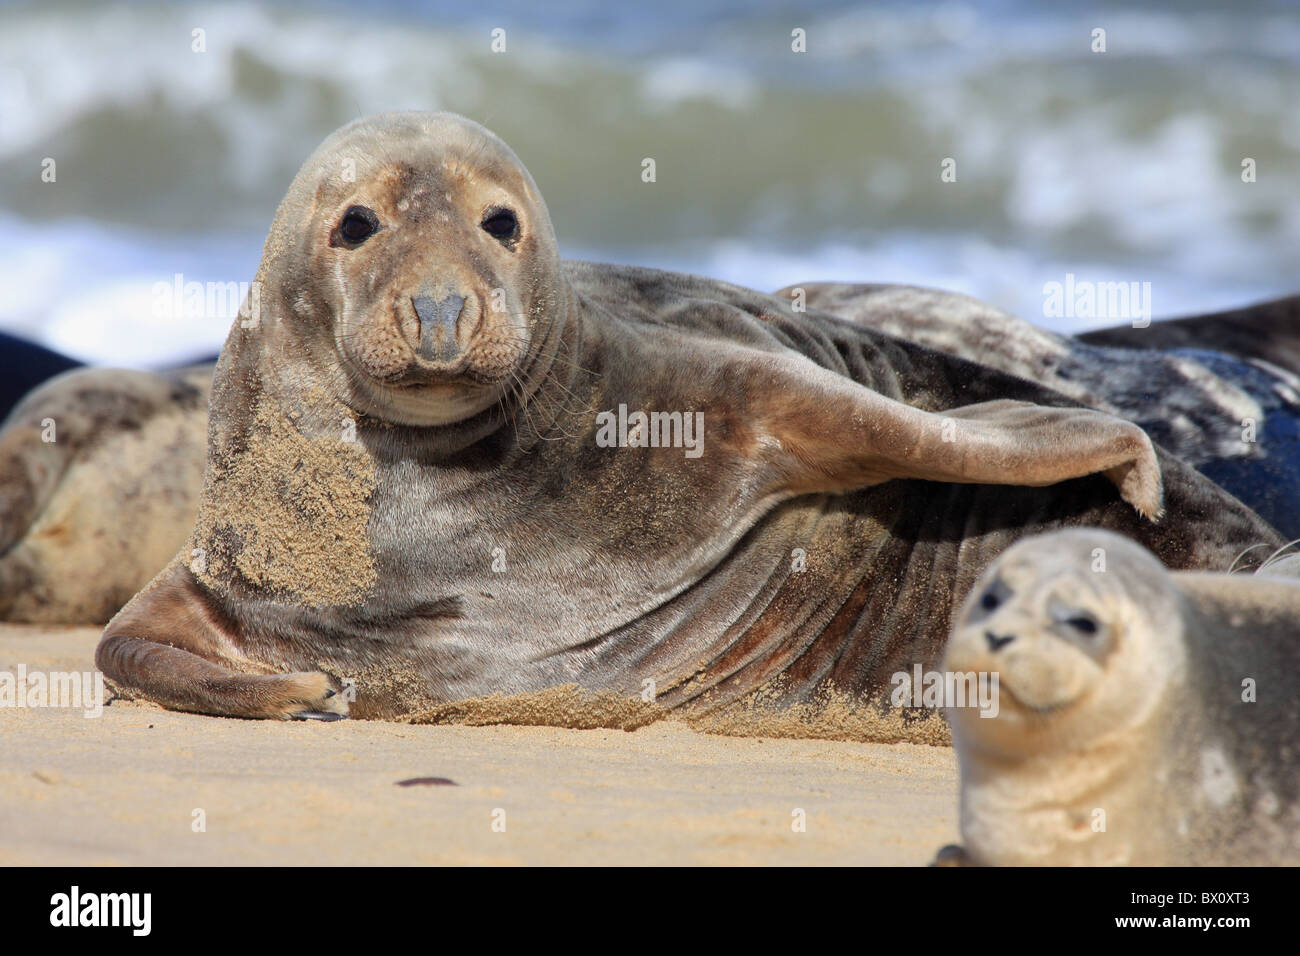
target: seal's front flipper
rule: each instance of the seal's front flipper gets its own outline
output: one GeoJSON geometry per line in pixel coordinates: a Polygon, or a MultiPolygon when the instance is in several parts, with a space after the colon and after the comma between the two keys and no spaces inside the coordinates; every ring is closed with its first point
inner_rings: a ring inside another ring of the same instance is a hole
{"type": "Polygon", "coordinates": [[[1104,474],[1139,513],[1154,522],[1163,512],[1159,465],[1150,439],[1139,426],[1088,408],[1053,407],[1000,399],[934,413],[894,401],[803,359],[776,360],[754,361],[752,395],[760,396],[759,420],[766,433],[758,436],[779,469],[778,486],[801,493],[840,492],[899,478],[965,483],[1044,486],[1092,474],[1104,474]]]}
{"type": "Polygon", "coordinates": [[[343,696],[338,694],[330,677],[323,672],[243,673],[234,668],[229,652],[234,646],[233,635],[226,632],[232,625],[210,603],[179,558],[128,604],[109,624],[96,651],[96,663],[121,697],[149,699],[170,709],[223,716],[282,719],[329,714],[332,720],[347,714],[348,706],[343,696]]]}

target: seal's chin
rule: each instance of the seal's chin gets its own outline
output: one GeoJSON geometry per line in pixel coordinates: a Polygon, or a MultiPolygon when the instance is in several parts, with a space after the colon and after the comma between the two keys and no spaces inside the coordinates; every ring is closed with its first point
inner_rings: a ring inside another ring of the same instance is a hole
{"type": "Polygon", "coordinates": [[[1000,673],[999,693],[1005,695],[1000,702],[1003,706],[1010,704],[1012,708],[1020,711],[1031,717],[1045,717],[1062,710],[1076,701],[1077,695],[1062,697],[1041,694],[1042,689],[1033,686],[1017,688],[1014,681],[1007,681],[1000,673]]]}
{"type": "MultiPolygon", "coordinates": [[[[369,416],[399,424],[418,426],[450,425],[471,418],[501,401],[508,388],[508,381],[486,382],[480,380],[467,370],[446,369],[428,370],[413,362],[408,372],[400,375],[375,375],[362,368],[359,374],[349,374],[352,405],[369,416]]],[[[354,369],[356,363],[348,363],[354,369]]]]}
{"type": "Polygon", "coordinates": [[[421,427],[450,425],[467,420],[491,407],[500,400],[501,389],[472,383],[455,382],[451,383],[392,385],[372,381],[353,389],[353,405],[372,417],[397,424],[421,427]]]}

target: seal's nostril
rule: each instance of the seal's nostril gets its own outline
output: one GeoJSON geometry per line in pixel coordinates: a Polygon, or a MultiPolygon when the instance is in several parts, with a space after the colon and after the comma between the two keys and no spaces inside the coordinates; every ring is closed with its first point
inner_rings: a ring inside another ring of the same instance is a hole
{"type": "Polygon", "coordinates": [[[460,356],[461,349],[457,339],[457,326],[465,301],[464,297],[455,295],[436,300],[429,296],[421,295],[411,299],[420,326],[418,354],[427,360],[437,362],[451,362],[460,356]]]}
{"type": "Polygon", "coordinates": [[[1004,646],[1014,641],[1014,635],[999,636],[990,631],[985,631],[985,638],[991,651],[996,652],[1004,646]]]}

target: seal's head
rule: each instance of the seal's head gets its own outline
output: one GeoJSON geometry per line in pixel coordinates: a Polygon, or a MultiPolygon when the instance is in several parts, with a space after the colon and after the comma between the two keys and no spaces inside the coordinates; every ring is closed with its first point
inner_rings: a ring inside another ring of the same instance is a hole
{"type": "Polygon", "coordinates": [[[277,213],[259,271],[263,300],[295,328],[295,344],[342,371],[339,397],[362,413],[410,425],[438,425],[464,420],[494,405],[519,377],[539,336],[539,324],[562,306],[560,260],[548,213],[535,183],[508,146],[485,128],[453,113],[402,112],[377,115],[351,123],[328,137],[304,164],[277,213]],[[332,348],[338,357],[318,354],[332,348]]]}
{"type": "Polygon", "coordinates": [[[1106,530],[1083,528],[1029,538],[1009,547],[978,581],[955,620],[943,664],[945,671],[998,674],[998,716],[988,720],[971,708],[951,708],[948,715],[958,742],[1009,755],[1084,744],[1140,723],[1155,706],[1182,660],[1180,596],[1166,570],[1152,554],[1128,539],[1106,530]]]}

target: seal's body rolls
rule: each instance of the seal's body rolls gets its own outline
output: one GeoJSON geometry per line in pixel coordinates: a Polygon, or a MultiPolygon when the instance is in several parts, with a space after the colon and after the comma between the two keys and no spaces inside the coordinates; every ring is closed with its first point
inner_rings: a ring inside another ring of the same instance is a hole
{"type": "Polygon", "coordinates": [[[958,616],[943,662],[946,672],[998,674],[997,714],[987,718],[968,706],[948,709],[962,775],[961,826],[968,861],[1000,865],[1050,864],[1231,865],[1300,862],[1300,712],[1295,695],[1300,666],[1300,582],[1284,576],[1168,573],[1153,556],[1126,538],[1097,529],[1073,529],[1016,543],[987,571],[958,616]]]}
{"type": "Polygon", "coordinates": [[[651,270],[560,262],[541,195],[508,148],[481,127],[447,114],[392,114],[356,123],[329,138],[301,170],[275,219],[259,274],[263,316],[234,326],[216,370],[204,487],[193,539],[179,559],[110,623],[96,659],[118,688],[178,708],[254,717],[345,707],[334,686],[356,686],[351,713],[378,717],[483,694],[533,691],[567,683],[632,695],[652,684],[663,707],[716,708],[781,677],[789,699],[828,685],[859,695],[882,689],[892,672],[935,659],[954,603],[998,550],[1021,535],[1076,522],[1117,528],[1146,542],[1174,567],[1224,567],[1245,547],[1279,538],[1258,516],[1176,459],[1156,455],[1142,430],[1028,382],[821,313],[795,314],[784,300],[718,282],[651,270]]]}
{"type": "Polygon", "coordinates": [[[104,623],[136,592],[148,583],[183,543],[194,520],[201,477],[210,368],[198,367],[162,374],[103,369],[74,370],[50,380],[25,397],[6,420],[0,436],[0,620],[45,623],[104,623]]]}

